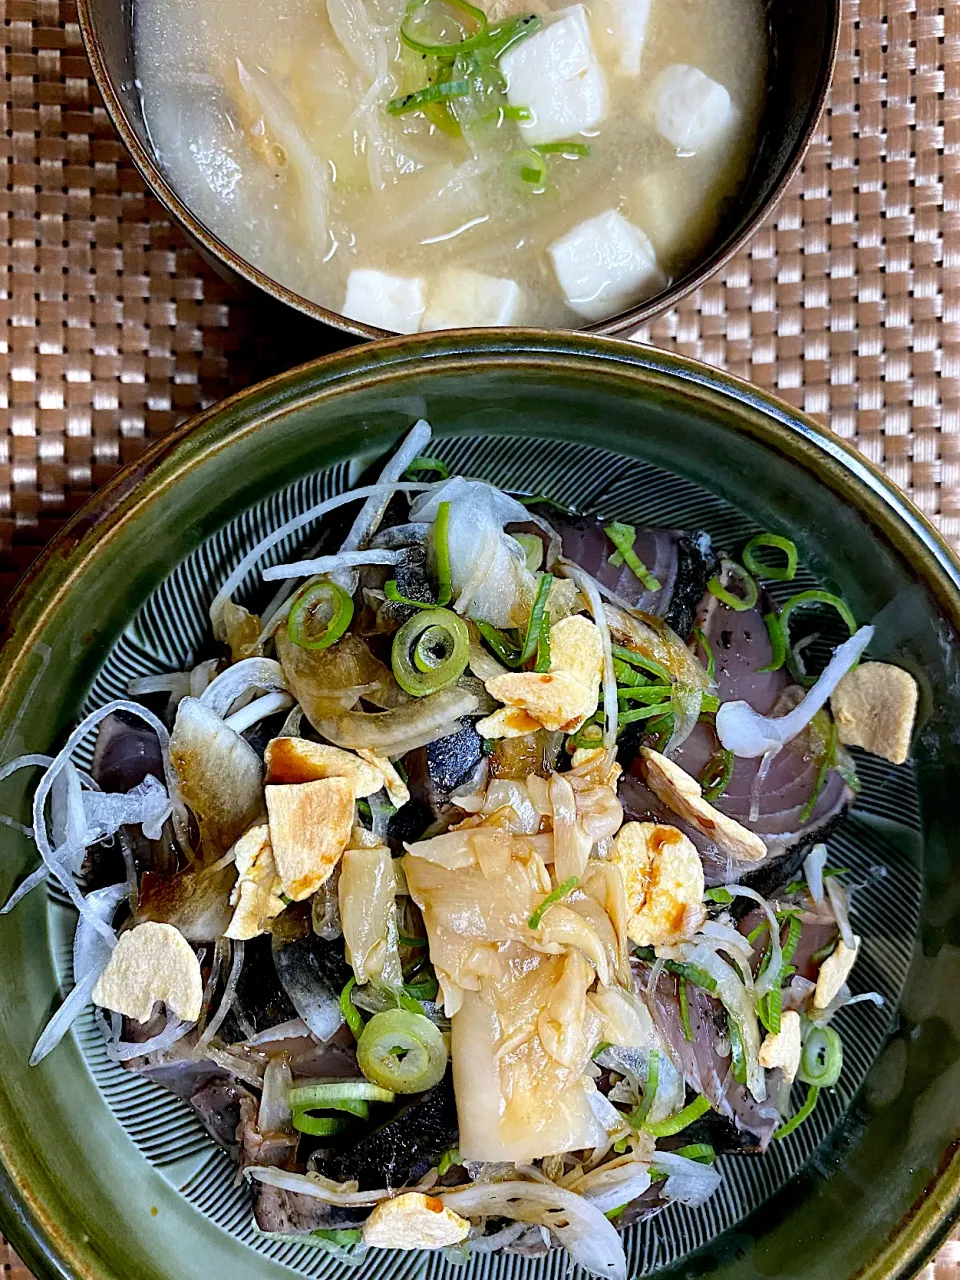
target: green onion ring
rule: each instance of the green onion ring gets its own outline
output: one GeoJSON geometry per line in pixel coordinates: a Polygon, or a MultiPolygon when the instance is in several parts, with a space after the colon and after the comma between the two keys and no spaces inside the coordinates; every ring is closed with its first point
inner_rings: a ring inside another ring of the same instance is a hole
{"type": "Polygon", "coordinates": [[[725,557],[721,561],[721,574],[735,574],[743,584],[744,592],[742,596],[735,595],[723,585],[722,577],[718,575],[708,580],[708,591],[729,608],[737,612],[744,612],[756,606],[759,594],[757,584],[747,571],[740,564],[725,557]]]}
{"type": "Polygon", "coordinates": [[[287,621],[287,633],[291,642],[302,648],[312,650],[322,650],[330,647],[343,635],[352,620],[354,609],[352,597],[344,588],[331,581],[325,579],[304,585],[295,596],[287,621]],[[311,635],[309,629],[315,609],[323,603],[330,605],[331,615],[322,632],[311,635]]]}
{"type": "Polygon", "coordinates": [[[792,615],[797,609],[816,604],[824,604],[836,610],[847,627],[851,637],[857,630],[857,623],[848,605],[839,597],[825,590],[814,589],[802,592],[788,600],[781,609],[779,617],[779,625],[783,635],[788,666],[797,682],[807,687],[813,686],[816,678],[799,671],[791,657],[791,648],[789,638],[789,622],[792,615]]]}
{"type": "Polygon", "coordinates": [[[710,759],[704,768],[700,781],[703,799],[711,803],[722,795],[731,780],[735,759],[732,752],[721,747],[710,759]]]}
{"type": "Polygon", "coordinates": [[[393,671],[398,683],[404,691],[416,697],[427,696],[455,682],[465,671],[469,655],[469,634],[464,621],[448,609],[434,608],[420,611],[408,620],[395,634],[391,651],[393,671]],[[443,636],[447,641],[447,651],[437,661],[428,661],[426,644],[437,642],[443,636]]]}
{"type": "Polygon", "coordinates": [[[292,1110],[327,1107],[348,1110],[355,1104],[362,1103],[366,1106],[370,1102],[393,1102],[396,1096],[392,1090],[364,1080],[344,1080],[299,1086],[288,1090],[288,1100],[292,1110]]]}
{"type": "Polygon", "coordinates": [[[384,583],[384,593],[387,599],[393,603],[397,603],[421,609],[434,607],[434,602],[430,601],[421,601],[403,596],[399,591],[396,579],[390,579],[384,583]]]}
{"type": "Polygon", "coordinates": [[[543,189],[546,185],[548,173],[546,160],[536,152],[532,150],[522,150],[512,153],[511,159],[519,166],[519,174],[522,180],[537,189],[543,189]]]}
{"type": "Polygon", "coordinates": [[[805,1037],[798,1077],[804,1083],[822,1088],[831,1087],[835,1085],[841,1073],[843,1064],[843,1051],[841,1038],[832,1027],[825,1025],[814,1025],[805,1037]]]}
{"type": "Polygon", "coordinates": [[[716,1159],[716,1151],[710,1143],[699,1143],[678,1148],[674,1151],[675,1155],[707,1164],[713,1164],[716,1159]]]}
{"type": "Polygon", "coordinates": [[[448,1054],[443,1036],[434,1024],[422,1014],[414,1014],[402,1008],[377,1014],[367,1023],[357,1047],[358,1064],[366,1077],[386,1089],[399,1093],[424,1092],[440,1082],[446,1070],[448,1054]]]}
{"type": "Polygon", "coordinates": [[[776,1140],[782,1140],[792,1133],[810,1116],[817,1104],[819,1096],[819,1087],[811,1086],[804,1103],[794,1116],[775,1132],[773,1136],[776,1140]]]}
{"type": "Polygon", "coordinates": [[[358,1041],[364,1027],[364,1021],[359,1011],[352,1002],[351,993],[355,983],[355,978],[351,977],[342,990],[339,1001],[341,1011],[347,1024],[355,1039],[358,1041]]]}
{"type": "Polygon", "coordinates": [[[764,614],[764,622],[767,629],[772,651],[770,663],[757,669],[757,673],[766,673],[778,670],[783,666],[786,655],[786,641],[781,622],[773,612],[764,614]]]}
{"type": "Polygon", "coordinates": [[[447,57],[470,51],[489,42],[489,29],[487,17],[483,11],[464,0],[443,0],[448,8],[460,11],[475,23],[479,24],[479,28],[474,34],[463,37],[460,41],[429,43],[418,40],[407,28],[414,14],[432,1],[430,0],[410,0],[400,30],[401,41],[409,48],[421,54],[447,57]]]}
{"type": "Polygon", "coordinates": [[[314,1116],[306,1110],[293,1111],[292,1122],[295,1129],[311,1136],[331,1136],[340,1132],[346,1127],[346,1122],[342,1118],[323,1116],[314,1116]]]}
{"type": "Polygon", "coordinates": [[[795,575],[798,562],[797,546],[790,540],[779,535],[764,532],[752,537],[743,549],[742,561],[746,569],[757,578],[780,581],[791,581],[795,575]],[[787,563],[783,566],[772,566],[762,561],[757,557],[756,552],[760,547],[767,547],[779,550],[785,554],[787,563]]]}
{"type": "Polygon", "coordinates": [[[477,620],[476,625],[482,636],[497,657],[506,665],[512,667],[518,667],[520,651],[503,632],[491,624],[477,620]]]}
{"type": "Polygon", "coordinates": [[[708,680],[713,681],[715,677],[716,665],[713,650],[703,630],[699,627],[694,627],[694,634],[706,658],[706,671],[708,680]]]}
{"type": "Polygon", "coordinates": [[[513,535],[514,539],[523,549],[527,568],[532,572],[538,572],[542,564],[544,552],[542,539],[536,535],[525,533],[518,533],[513,535]]]}

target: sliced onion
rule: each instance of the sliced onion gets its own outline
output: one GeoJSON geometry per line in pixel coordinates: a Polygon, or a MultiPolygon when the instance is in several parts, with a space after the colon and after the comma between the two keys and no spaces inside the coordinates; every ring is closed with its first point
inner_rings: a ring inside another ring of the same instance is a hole
{"type": "Polygon", "coordinates": [[[213,1044],[209,1044],[204,1053],[204,1061],[209,1061],[219,1066],[225,1071],[239,1079],[244,1081],[256,1089],[262,1088],[263,1078],[263,1070],[258,1064],[240,1056],[220,1048],[213,1044]]]}
{"type": "Polygon", "coordinates": [[[215,636],[219,639],[224,639],[222,616],[224,606],[249,572],[268,551],[289,535],[334,510],[363,498],[380,497],[388,498],[396,493],[421,493],[439,486],[435,484],[391,483],[362,486],[324,500],[280,525],[251,549],[232,570],[211,603],[210,616],[215,636]]]}
{"type": "Polygon", "coordinates": [[[398,550],[373,549],[362,551],[342,552],[300,561],[276,565],[263,570],[262,577],[265,581],[284,580],[323,574],[332,574],[345,569],[366,565],[397,565],[404,557],[404,553],[398,550]]]}
{"type": "Polygon", "coordinates": [[[782,965],[782,950],[780,942],[780,924],[773,909],[767,900],[755,890],[738,884],[729,884],[723,887],[733,896],[745,897],[757,903],[766,915],[769,926],[770,940],[770,957],[764,973],[757,978],[755,986],[756,995],[761,998],[780,986],[780,972],[782,965]]]}
{"type": "Polygon", "coordinates": [[[251,1166],[244,1171],[245,1177],[282,1189],[303,1194],[330,1204],[345,1206],[371,1206],[400,1194],[401,1188],[394,1190],[386,1188],[370,1191],[357,1191],[357,1183],[338,1184],[318,1175],[303,1175],[265,1166],[251,1166]]]}
{"type": "Polygon", "coordinates": [[[864,626],[835,650],[831,660],[817,681],[795,708],[782,717],[762,716],[743,701],[722,703],[716,715],[717,734],[723,747],[742,757],[754,758],[787,744],[808,725],[816,713],[827,701],[843,677],[856,663],[872,639],[875,631],[874,626],[864,626]]]}
{"type": "Polygon", "coordinates": [[[879,993],[875,991],[871,991],[851,996],[846,1002],[845,1007],[849,1007],[858,1003],[865,1002],[873,1003],[876,1007],[881,1008],[885,1007],[886,1002],[883,996],[879,993]]]}
{"type": "MultiPolygon", "coordinates": [[[[399,481],[412,461],[424,452],[431,439],[432,431],[430,425],[422,417],[413,426],[392,456],[383,467],[378,478],[378,485],[382,486],[399,481]]],[[[367,546],[383,519],[390,496],[370,496],[364,504],[354,521],[340,549],[343,554],[367,546]]],[[[346,582],[340,584],[346,586],[346,582]]]]}
{"type": "Polygon", "coordinates": [[[757,770],[752,783],[750,795],[750,804],[748,821],[754,823],[759,818],[763,785],[770,769],[781,748],[775,747],[765,753],[757,770]]]}
{"type": "Polygon", "coordinates": [[[603,674],[602,679],[604,718],[605,725],[603,743],[607,749],[614,748],[617,739],[619,710],[610,634],[606,615],[596,581],[578,566],[563,559],[562,564],[564,573],[575,582],[587,599],[601,638],[603,649],[603,674]]]}
{"type": "Polygon", "coordinates": [[[194,1053],[198,1059],[203,1057],[205,1051],[222,1024],[233,1005],[243,965],[245,948],[243,941],[234,941],[231,965],[225,985],[220,1004],[216,1012],[207,1023],[197,1043],[194,1053]]]}
{"type": "Polygon", "coordinates": [[[602,1167],[592,1171],[577,1181],[572,1189],[604,1213],[634,1200],[646,1191],[651,1181],[648,1163],[634,1162],[611,1167],[602,1167]]]}
{"type": "Polygon", "coordinates": [[[681,949],[684,960],[703,969],[716,981],[717,997],[737,1023],[743,1045],[747,1068],[747,1087],[757,1101],[764,1101],[767,1095],[764,1071],[759,1062],[760,1041],[754,1001],[737,972],[705,942],[686,944],[681,949]]]}
{"type": "Polygon", "coordinates": [[[113,1061],[123,1062],[165,1051],[170,1048],[192,1030],[194,1023],[182,1022],[172,1014],[168,1013],[168,1020],[163,1030],[155,1036],[141,1043],[119,1040],[107,1042],[107,1054],[113,1061]]]}
{"type": "Polygon", "coordinates": [[[289,1064],[281,1057],[275,1057],[267,1065],[264,1072],[262,1095],[257,1116],[257,1126],[261,1133],[266,1134],[285,1132],[291,1129],[292,1113],[288,1096],[294,1082],[289,1064]]]}
{"type": "Polygon", "coordinates": [[[226,718],[224,724],[235,732],[241,734],[258,722],[294,705],[294,698],[288,693],[276,691],[260,697],[226,718]]]}
{"type": "MultiPolygon", "coordinates": [[[[57,1046],[66,1032],[90,1001],[92,990],[110,957],[112,945],[92,927],[87,916],[82,916],[78,921],[74,939],[73,964],[75,985],[46,1026],[35,1046],[29,1061],[31,1066],[35,1065],[57,1046]]],[[[121,883],[94,891],[87,895],[86,902],[91,912],[96,914],[103,923],[109,926],[118,907],[127,894],[127,884],[121,883]]]]}
{"type": "Polygon", "coordinates": [[[454,687],[444,689],[391,710],[372,713],[353,711],[316,722],[315,727],[321,735],[335,745],[346,748],[370,748],[381,754],[399,754],[398,748],[414,742],[421,746],[462,728],[458,723],[451,731],[451,723],[474,711],[478,705],[476,696],[468,691],[454,687]]]}
{"type": "Polygon", "coordinates": [[[857,940],[851,925],[849,917],[849,905],[846,892],[836,876],[826,878],[825,889],[844,944],[851,950],[856,950],[857,940]]]}
{"type": "Polygon", "coordinates": [[[311,1034],[309,1028],[302,1018],[297,1017],[266,1029],[244,1039],[242,1043],[244,1047],[251,1048],[291,1039],[309,1038],[311,1034]]]}
{"type": "Polygon", "coordinates": [[[172,672],[156,674],[132,679],[127,683],[127,692],[132,696],[137,697],[159,693],[168,693],[178,700],[190,693],[190,672],[172,672]]]}
{"type": "Polygon", "coordinates": [[[722,1179],[715,1168],[673,1153],[657,1150],[653,1158],[654,1166],[668,1174],[663,1191],[666,1199],[694,1206],[702,1205],[718,1188],[722,1179]]]}
{"type": "Polygon", "coordinates": [[[574,1262],[592,1274],[614,1280],[626,1280],[626,1262],[619,1234],[601,1210],[581,1196],[554,1185],[511,1180],[497,1183],[479,1183],[437,1194],[446,1206],[466,1217],[496,1216],[545,1226],[564,1245],[574,1262]]]}
{"type": "Polygon", "coordinates": [[[470,1256],[496,1252],[515,1242],[527,1229],[527,1223],[511,1223],[511,1224],[487,1236],[479,1236],[466,1242],[470,1256]]]}
{"type": "Polygon", "coordinates": [[[199,698],[201,705],[222,718],[226,717],[231,706],[243,695],[253,690],[261,690],[277,692],[289,692],[287,682],[281,664],[272,658],[252,657],[240,661],[227,668],[208,685],[199,698]]]}
{"type": "Polygon", "coordinates": [[[702,689],[679,680],[672,686],[670,699],[674,717],[674,727],[663,753],[668,756],[686,741],[698,723],[702,705],[703,693],[702,689]]]}
{"type": "Polygon", "coordinates": [[[823,870],[828,856],[827,847],[824,843],[817,843],[811,850],[805,859],[803,864],[804,874],[812,899],[818,906],[824,901],[824,891],[823,870]]]}

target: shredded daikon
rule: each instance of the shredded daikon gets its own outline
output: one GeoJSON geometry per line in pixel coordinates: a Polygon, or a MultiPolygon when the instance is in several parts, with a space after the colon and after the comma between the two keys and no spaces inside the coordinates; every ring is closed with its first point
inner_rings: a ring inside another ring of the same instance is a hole
{"type": "Polygon", "coordinates": [[[359,551],[343,552],[300,561],[272,566],[263,571],[262,576],[265,581],[281,580],[311,576],[317,574],[333,574],[340,570],[366,565],[397,565],[404,557],[404,552],[397,550],[372,549],[359,551]]]}

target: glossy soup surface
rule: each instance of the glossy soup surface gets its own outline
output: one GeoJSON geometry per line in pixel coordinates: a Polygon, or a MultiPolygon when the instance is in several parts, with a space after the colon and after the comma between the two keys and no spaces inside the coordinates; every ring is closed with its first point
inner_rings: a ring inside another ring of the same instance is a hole
{"type": "MultiPolygon", "coordinates": [[[[386,328],[407,330],[480,322],[579,327],[652,294],[688,269],[703,252],[751,162],[764,96],[768,45],[761,0],[652,0],[644,27],[645,0],[587,0],[586,6],[485,0],[490,25],[535,12],[542,25],[513,46],[485,77],[486,98],[458,98],[424,113],[389,114],[387,103],[461,69],[412,50],[398,38],[408,0],[135,0],[136,68],[151,139],[173,185],[199,218],[237,253],[289,288],[329,308],[386,328]],[[530,75],[563,117],[567,107],[602,119],[564,134],[543,153],[531,152],[531,134],[550,129],[549,109],[532,112],[532,125],[500,109],[521,103],[530,75]],[[564,21],[566,36],[582,34],[579,50],[555,37],[552,64],[542,35],[564,21]],[[554,254],[549,248],[583,222],[589,226],[554,254]],[[517,71],[516,55],[527,47],[526,69],[517,71]]],[[[458,26],[444,0],[429,0],[406,20],[419,42],[440,43],[477,31],[479,24],[466,13],[458,26]]]]}

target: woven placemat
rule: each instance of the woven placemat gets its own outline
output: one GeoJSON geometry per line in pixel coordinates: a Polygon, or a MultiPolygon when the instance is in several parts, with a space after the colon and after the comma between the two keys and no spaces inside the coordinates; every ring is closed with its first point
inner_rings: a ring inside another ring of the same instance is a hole
{"type": "MultiPolygon", "coordinates": [[[[841,53],[830,106],[802,171],[778,210],[719,278],[635,335],[641,340],[696,356],[769,388],[829,424],[900,484],[955,545],[960,542],[960,6],[955,0],[846,0],[841,53]]],[[[328,333],[257,298],[239,297],[191,250],[144,187],[122,149],[91,83],[71,0],[0,0],[5,25],[3,135],[7,165],[0,316],[0,406],[6,426],[0,456],[0,599],[69,513],[118,468],[180,420],[242,386],[337,344],[328,333]]],[[[960,1280],[960,1242],[954,1240],[923,1273],[923,1280],[960,1280]]],[[[28,1273],[0,1237],[3,1279],[26,1280],[28,1273]]]]}

